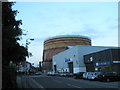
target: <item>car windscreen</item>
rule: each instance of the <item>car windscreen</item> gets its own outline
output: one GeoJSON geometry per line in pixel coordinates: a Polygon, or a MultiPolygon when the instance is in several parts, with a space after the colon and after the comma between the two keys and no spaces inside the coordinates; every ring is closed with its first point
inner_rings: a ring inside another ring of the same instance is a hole
{"type": "Polygon", "coordinates": [[[117,73],[115,72],[107,72],[104,74],[111,75],[117,75],[117,73]]]}

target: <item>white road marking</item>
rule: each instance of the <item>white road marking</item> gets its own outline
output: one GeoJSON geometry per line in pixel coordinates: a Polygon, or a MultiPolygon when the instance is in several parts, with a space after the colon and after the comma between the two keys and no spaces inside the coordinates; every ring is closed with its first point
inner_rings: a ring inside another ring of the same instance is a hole
{"type": "Polygon", "coordinates": [[[66,84],[69,86],[71,86],[77,88],[81,88],[81,87],[74,85],[70,84],[66,84]]]}

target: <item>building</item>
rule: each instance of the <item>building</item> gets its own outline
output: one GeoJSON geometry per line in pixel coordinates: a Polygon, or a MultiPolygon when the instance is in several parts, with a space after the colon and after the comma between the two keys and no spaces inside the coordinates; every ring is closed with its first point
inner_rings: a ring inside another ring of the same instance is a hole
{"type": "Polygon", "coordinates": [[[52,69],[52,56],[53,56],[68,49],[68,46],[84,45],[89,45],[90,47],[91,43],[91,39],[87,37],[79,35],[60,35],[62,36],[57,36],[49,38],[44,41],[44,45],[43,56],[42,69],[45,71],[51,71],[52,69]]]}
{"type": "Polygon", "coordinates": [[[84,63],[84,59],[83,57],[84,55],[96,52],[109,49],[109,48],[113,48],[115,47],[110,47],[94,46],[82,45],[79,45],[75,46],[56,55],[54,55],[52,59],[53,59],[53,71],[69,72],[72,73],[82,72],[86,72],[86,70],[87,72],[86,67],[84,63]]]}
{"type": "Polygon", "coordinates": [[[101,71],[112,71],[119,72],[120,70],[120,59],[118,53],[119,55],[120,49],[119,47],[119,49],[117,48],[112,49],[114,48],[110,49],[108,49],[97,52],[92,53],[85,55],[84,56],[84,62],[86,66],[86,68],[88,72],[101,71]]]}

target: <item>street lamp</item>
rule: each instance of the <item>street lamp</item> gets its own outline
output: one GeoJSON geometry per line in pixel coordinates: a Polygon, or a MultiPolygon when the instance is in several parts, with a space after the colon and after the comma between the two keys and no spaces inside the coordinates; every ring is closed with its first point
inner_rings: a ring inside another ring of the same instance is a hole
{"type": "MultiPolygon", "coordinates": [[[[29,39],[26,39],[26,48],[28,52],[28,45],[30,44],[29,40],[33,41],[35,39],[31,38],[27,38],[29,39]]],[[[25,60],[25,71],[27,71],[27,65],[25,60]]],[[[27,56],[26,59],[27,61],[27,56]]],[[[29,59],[29,56],[28,57],[29,59]]]]}
{"type": "Polygon", "coordinates": [[[33,41],[35,39],[31,38],[33,39],[28,38],[30,39],[26,39],[26,47],[28,50],[28,45],[31,43],[27,41],[29,40],[33,41]]]}

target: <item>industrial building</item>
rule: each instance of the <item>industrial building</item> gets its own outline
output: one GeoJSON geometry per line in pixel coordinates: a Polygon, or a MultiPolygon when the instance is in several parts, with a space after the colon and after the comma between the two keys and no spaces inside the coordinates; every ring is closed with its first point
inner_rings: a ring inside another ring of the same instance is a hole
{"type": "MultiPolygon", "coordinates": [[[[53,56],[52,60],[53,62],[52,61],[53,65],[53,71],[69,72],[72,73],[82,72],[86,72],[87,71],[86,66],[84,63],[84,58],[83,56],[88,54],[100,51],[105,50],[112,48],[115,48],[113,47],[106,47],[98,46],[82,45],[78,45],[76,46],[75,46],[64,51],[59,53],[58,54],[53,56]]],[[[92,67],[87,67],[90,68],[92,67]]]]}
{"type": "Polygon", "coordinates": [[[69,46],[84,45],[91,46],[91,39],[85,36],[77,35],[60,35],[62,36],[57,36],[49,38],[44,41],[44,46],[43,55],[42,70],[47,71],[51,71],[52,69],[52,56],[53,56],[68,49],[68,45],[69,46]]]}
{"type": "Polygon", "coordinates": [[[108,49],[97,52],[92,53],[85,55],[84,56],[84,61],[86,68],[87,72],[102,71],[109,71],[120,72],[120,60],[119,56],[120,48],[111,48],[113,49],[108,49]]]}

